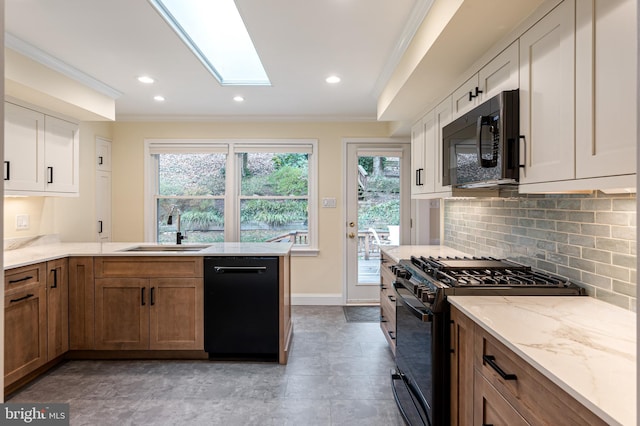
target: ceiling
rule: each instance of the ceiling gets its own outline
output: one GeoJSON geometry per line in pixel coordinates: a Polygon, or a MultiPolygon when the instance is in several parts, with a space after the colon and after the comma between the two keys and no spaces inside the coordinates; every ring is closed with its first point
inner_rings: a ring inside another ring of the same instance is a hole
{"type": "Polygon", "coordinates": [[[221,86],[204,67],[146,0],[5,0],[5,27],[9,36],[42,51],[99,83],[94,87],[107,87],[106,92],[115,97],[116,120],[123,120],[307,120],[376,121],[377,99],[413,33],[428,10],[431,0],[329,0],[318,1],[282,0],[235,0],[272,83],[271,87],[221,86]],[[157,81],[152,85],[143,85],[135,79],[142,74],[151,75],[157,81]],[[340,75],[342,81],[335,85],[326,84],[325,79],[330,74],[340,75]],[[166,100],[160,103],[153,100],[154,95],[163,95],[166,100]],[[237,94],[246,100],[240,103],[233,100],[237,94]]]}

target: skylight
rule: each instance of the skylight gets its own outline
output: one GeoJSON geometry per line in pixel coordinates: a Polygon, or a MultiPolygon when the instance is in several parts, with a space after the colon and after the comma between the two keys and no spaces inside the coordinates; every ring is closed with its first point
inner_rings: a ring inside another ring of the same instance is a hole
{"type": "Polygon", "coordinates": [[[245,26],[233,0],[148,0],[222,85],[271,85],[269,80],[245,26]]]}

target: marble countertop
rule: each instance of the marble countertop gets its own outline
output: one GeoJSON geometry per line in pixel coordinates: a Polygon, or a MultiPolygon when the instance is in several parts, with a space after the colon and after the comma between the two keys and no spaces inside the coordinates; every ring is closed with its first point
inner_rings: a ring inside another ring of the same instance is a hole
{"type": "Polygon", "coordinates": [[[609,424],[636,425],[636,357],[636,314],[590,297],[484,296],[449,296],[448,300],[488,332],[609,424]]]}
{"type": "Polygon", "coordinates": [[[401,246],[382,246],[381,250],[396,262],[400,261],[402,259],[408,259],[412,256],[426,256],[424,257],[432,256],[436,257],[441,256],[469,256],[467,254],[446,246],[438,245],[403,245],[401,246]]]}
{"type": "Polygon", "coordinates": [[[237,242],[202,244],[208,247],[198,251],[192,251],[178,252],[174,251],[158,252],[129,252],[125,250],[139,246],[152,246],[157,244],[151,243],[135,243],[131,242],[121,243],[67,243],[53,242],[55,243],[30,245],[20,248],[4,251],[4,270],[8,269],[61,258],[69,256],[285,256],[290,254],[292,243],[241,243],[237,242]]]}

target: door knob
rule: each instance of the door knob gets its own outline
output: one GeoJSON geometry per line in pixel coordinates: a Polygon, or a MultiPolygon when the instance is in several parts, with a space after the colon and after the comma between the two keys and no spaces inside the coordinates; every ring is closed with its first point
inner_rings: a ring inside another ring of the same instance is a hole
{"type": "Polygon", "coordinates": [[[355,233],[351,232],[348,234],[348,237],[352,239],[355,238],[355,233]]]}

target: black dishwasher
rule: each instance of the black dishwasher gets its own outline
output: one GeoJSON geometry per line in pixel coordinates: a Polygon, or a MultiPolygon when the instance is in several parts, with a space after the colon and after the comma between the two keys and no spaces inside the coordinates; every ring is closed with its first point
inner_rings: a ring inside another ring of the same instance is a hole
{"type": "Polygon", "coordinates": [[[278,361],[279,337],[279,282],[277,257],[251,257],[221,256],[204,258],[204,287],[205,292],[204,317],[205,350],[211,359],[258,359],[272,361],[278,361]]]}

